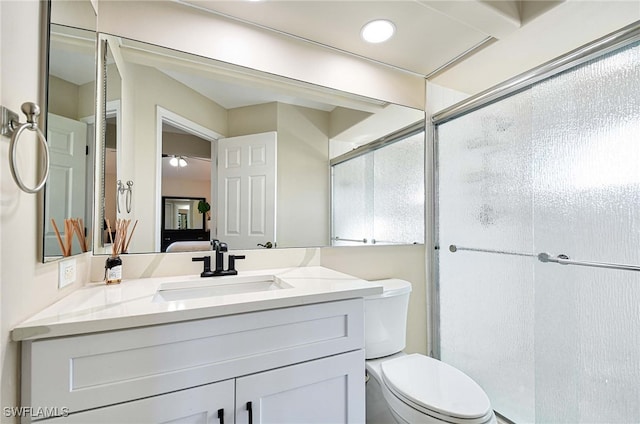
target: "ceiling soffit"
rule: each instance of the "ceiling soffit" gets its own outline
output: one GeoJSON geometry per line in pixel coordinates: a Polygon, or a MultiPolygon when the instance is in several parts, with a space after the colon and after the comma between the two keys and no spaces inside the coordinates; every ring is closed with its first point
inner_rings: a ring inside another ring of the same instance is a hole
{"type": "Polygon", "coordinates": [[[518,1],[498,2],[470,1],[457,1],[401,0],[373,1],[265,1],[259,2],[233,1],[184,0],[182,3],[259,26],[380,62],[420,75],[428,75],[491,37],[498,39],[517,30],[520,26],[519,14],[520,6],[518,1]],[[372,20],[381,18],[389,19],[395,23],[397,32],[391,40],[378,44],[370,44],[360,38],[360,31],[363,25],[372,20]]]}

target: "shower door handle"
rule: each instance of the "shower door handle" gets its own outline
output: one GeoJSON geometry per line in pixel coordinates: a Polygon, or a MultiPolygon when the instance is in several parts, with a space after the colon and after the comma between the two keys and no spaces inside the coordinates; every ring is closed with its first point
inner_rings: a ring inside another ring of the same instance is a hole
{"type": "Polygon", "coordinates": [[[499,254],[529,257],[536,257],[540,262],[547,263],[555,263],[563,265],[570,265],[602,268],[632,271],[640,271],[640,266],[636,265],[623,264],[603,262],[581,261],[570,259],[567,255],[561,254],[554,257],[549,254],[544,252],[536,255],[535,254],[509,251],[458,246],[453,244],[449,246],[449,252],[454,253],[461,251],[466,251],[499,254]]]}
{"type": "Polygon", "coordinates": [[[563,265],[571,265],[592,267],[623,270],[634,271],[640,271],[640,266],[632,265],[601,262],[581,261],[571,259],[566,255],[562,254],[555,257],[543,252],[538,255],[538,260],[544,263],[557,263],[563,265]]]}

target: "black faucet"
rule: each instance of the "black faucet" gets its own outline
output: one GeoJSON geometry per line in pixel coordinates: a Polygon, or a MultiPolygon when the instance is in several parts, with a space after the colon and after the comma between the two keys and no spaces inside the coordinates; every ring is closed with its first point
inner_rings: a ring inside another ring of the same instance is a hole
{"type": "Polygon", "coordinates": [[[215,252],[215,269],[211,272],[211,257],[208,256],[192,258],[192,261],[204,261],[204,270],[201,274],[201,277],[208,277],[232,275],[237,275],[237,271],[235,268],[235,261],[241,259],[245,259],[245,255],[229,255],[229,260],[228,269],[224,271],[224,252],[228,252],[228,248],[227,244],[218,240],[214,239],[211,243],[215,252]]]}
{"type": "Polygon", "coordinates": [[[204,262],[204,267],[203,271],[200,275],[202,276],[200,277],[211,277],[215,275],[215,273],[211,271],[211,257],[209,256],[205,256],[201,257],[196,257],[192,258],[192,261],[195,262],[200,261],[204,262]]]}
{"type": "Polygon", "coordinates": [[[222,275],[223,270],[224,252],[228,252],[228,248],[227,244],[216,239],[212,240],[213,249],[215,250],[215,272],[214,270],[215,275],[222,275]]]}
{"type": "Polygon", "coordinates": [[[226,274],[228,275],[237,275],[238,272],[235,268],[235,261],[238,260],[245,259],[245,255],[229,255],[228,258],[228,268],[226,272],[230,274],[226,274]]]}

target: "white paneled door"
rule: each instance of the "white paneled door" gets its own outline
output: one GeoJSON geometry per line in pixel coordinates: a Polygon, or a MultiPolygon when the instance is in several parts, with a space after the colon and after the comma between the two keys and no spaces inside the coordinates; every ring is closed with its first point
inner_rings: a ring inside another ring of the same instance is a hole
{"type": "Polygon", "coordinates": [[[240,249],[255,248],[258,244],[275,243],[277,139],[277,132],[264,133],[220,139],[218,145],[217,235],[219,239],[227,243],[230,249],[240,249]]]}
{"type": "MultiPolygon", "coordinates": [[[[87,127],[85,123],[49,113],[47,125],[47,138],[50,150],[50,173],[47,185],[45,212],[45,237],[44,252],[45,256],[53,256],[62,255],[51,221],[53,217],[60,232],[64,231],[64,218],[85,218],[85,190],[87,135],[87,127]]],[[[78,244],[74,242],[73,254],[80,252],[78,244]]]]}

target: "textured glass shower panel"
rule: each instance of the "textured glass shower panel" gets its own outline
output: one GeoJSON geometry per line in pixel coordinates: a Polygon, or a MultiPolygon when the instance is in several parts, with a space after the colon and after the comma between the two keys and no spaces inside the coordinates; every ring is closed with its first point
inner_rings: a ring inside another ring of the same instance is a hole
{"type": "Polygon", "coordinates": [[[527,118],[530,114],[530,93],[526,91],[505,100],[438,126],[438,156],[439,244],[444,250],[451,244],[489,249],[530,252],[533,243],[531,220],[532,209],[531,176],[532,169],[531,160],[532,150],[530,138],[531,124],[527,118]]]}
{"type": "Polygon", "coordinates": [[[374,151],[374,232],[373,236],[377,243],[424,243],[424,225],[425,221],[424,208],[425,193],[424,188],[424,131],[378,150],[374,151]]]}
{"type": "Polygon", "coordinates": [[[517,423],[533,423],[535,409],[533,315],[533,260],[527,257],[499,255],[483,255],[479,253],[457,253],[441,252],[440,276],[441,340],[441,359],[461,370],[471,377],[485,390],[491,401],[493,408],[517,423]]]}
{"type": "MultiPolygon", "coordinates": [[[[533,114],[534,211],[535,249],[555,255],[564,254],[575,260],[621,263],[640,265],[640,47],[636,44],[619,52],[610,54],[538,84],[532,88],[533,114]]],[[[536,296],[535,301],[536,417],[539,422],[572,423],[576,422],[621,423],[640,422],[640,272],[621,271],[538,263],[535,268],[536,296]]]]}
{"type": "Polygon", "coordinates": [[[530,93],[525,91],[505,100],[441,125],[438,129],[438,192],[440,339],[442,360],[466,372],[486,390],[494,408],[516,422],[534,422],[534,310],[533,259],[528,257],[466,251],[450,252],[449,246],[502,250],[531,253],[533,248],[532,185],[532,156],[530,112],[530,93]]]}
{"type": "MultiPolygon", "coordinates": [[[[373,155],[364,155],[339,164],[332,168],[333,177],[332,190],[332,203],[333,237],[351,240],[363,240],[372,234],[373,218],[372,220],[373,200],[372,190],[373,176],[373,155]]],[[[362,244],[362,242],[345,241],[341,242],[334,242],[334,245],[349,244],[362,244]]]]}

